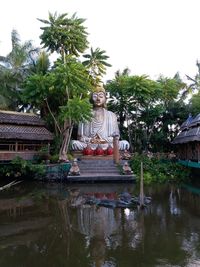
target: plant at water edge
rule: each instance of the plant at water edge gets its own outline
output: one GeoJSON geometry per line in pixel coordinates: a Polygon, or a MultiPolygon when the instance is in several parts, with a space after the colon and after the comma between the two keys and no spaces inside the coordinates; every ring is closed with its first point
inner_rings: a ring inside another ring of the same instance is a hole
{"type": "Polygon", "coordinates": [[[144,183],[147,184],[163,184],[169,182],[181,183],[182,182],[188,180],[190,175],[190,171],[186,168],[178,163],[167,160],[162,160],[152,157],[154,158],[149,158],[145,155],[135,155],[130,161],[130,165],[133,171],[136,175],[138,181],[140,180],[141,162],[143,162],[144,171],[143,169],[144,177],[144,183]]]}

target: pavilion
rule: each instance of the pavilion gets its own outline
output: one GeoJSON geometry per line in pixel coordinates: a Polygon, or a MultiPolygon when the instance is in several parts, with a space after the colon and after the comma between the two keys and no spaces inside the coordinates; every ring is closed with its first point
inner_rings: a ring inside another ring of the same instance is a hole
{"type": "Polygon", "coordinates": [[[0,161],[9,161],[13,159],[17,156],[21,157],[23,159],[28,160],[32,160],[35,156],[39,154],[42,149],[46,149],[47,152],[49,152],[50,143],[53,139],[53,134],[47,129],[43,120],[38,116],[32,113],[27,113],[8,111],[0,110],[0,161]]]}

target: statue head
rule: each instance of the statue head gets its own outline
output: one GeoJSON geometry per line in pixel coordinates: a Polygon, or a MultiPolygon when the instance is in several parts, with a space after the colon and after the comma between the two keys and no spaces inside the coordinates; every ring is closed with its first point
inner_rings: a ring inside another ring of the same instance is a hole
{"type": "Polygon", "coordinates": [[[104,107],[105,109],[106,105],[106,94],[105,90],[103,86],[97,86],[93,92],[92,92],[91,96],[90,101],[93,105],[95,107],[104,107]]]}

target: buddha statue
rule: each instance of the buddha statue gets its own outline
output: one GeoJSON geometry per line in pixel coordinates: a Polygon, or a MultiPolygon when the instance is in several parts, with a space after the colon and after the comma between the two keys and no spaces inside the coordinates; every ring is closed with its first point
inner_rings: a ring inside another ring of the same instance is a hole
{"type": "MultiPolygon", "coordinates": [[[[72,140],[72,150],[78,150],[80,151],[89,146],[94,150],[96,149],[99,144],[105,151],[108,147],[113,146],[113,136],[120,136],[118,124],[116,115],[112,112],[106,109],[106,94],[105,90],[102,86],[98,86],[91,96],[91,102],[93,105],[92,117],[91,121],[88,121],[84,123],[80,123],[78,127],[78,140],[72,140]]],[[[124,140],[119,140],[119,150],[129,149],[129,145],[128,141],[124,140]]]]}

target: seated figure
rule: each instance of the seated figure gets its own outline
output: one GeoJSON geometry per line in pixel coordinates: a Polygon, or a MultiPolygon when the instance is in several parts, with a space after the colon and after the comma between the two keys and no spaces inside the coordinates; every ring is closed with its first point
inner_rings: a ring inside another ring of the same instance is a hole
{"type": "Polygon", "coordinates": [[[123,166],[123,174],[125,174],[129,175],[133,173],[133,171],[132,171],[130,166],[129,166],[128,162],[125,162],[123,166]]]}
{"type": "MultiPolygon", "coordinates": [[[[109,111],[105,108],[106,102],[106,96],[105,89],[99,85],[93,93],[92,92],[91,101],[93,104],[93,109],[92,113],[93,115],[92,120],[84,123],[80,123],[78,127],[78,140],[72,140],[72,150],[83,150],[89,144],[92,149],[95,150],[99,144],[105,151],[109,146],[113,146],[113,136],[119,136],[119,130],[116,116],[113,112],[109,111]]],[[[129,149],[129,145],[128,141],[124,140],[119,140],[119,150],[129,149]]]]}
{"type": "Polygon", "coordinates": [[[80,171],[77,161],[77,159],[74,159],[74,160],[71,167],[69,171],[69,175],[72,175],[70,176],[75,175],[80,175],[80,171]]]}
{"type": "Polygon", "coordinates": [[[121,156],[123,160],[130,160],[131,156],[131,155],[127,149],[126,148],[122,154],[122,156],[121,156]]]}

